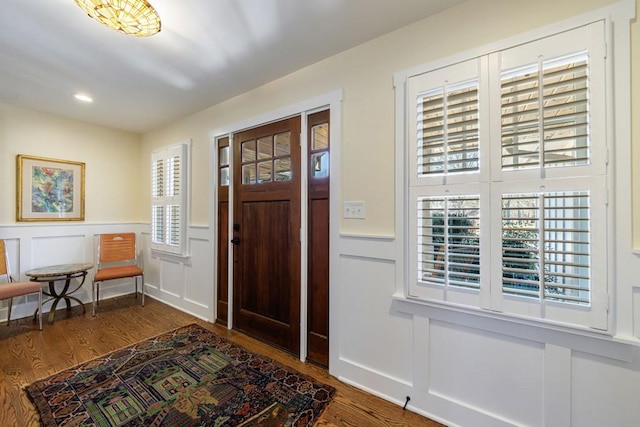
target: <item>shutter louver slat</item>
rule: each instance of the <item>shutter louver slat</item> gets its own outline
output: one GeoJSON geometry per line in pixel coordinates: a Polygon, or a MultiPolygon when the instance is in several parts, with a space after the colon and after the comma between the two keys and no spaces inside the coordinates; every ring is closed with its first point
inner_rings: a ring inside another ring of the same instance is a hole
{"type": "Polygon", "coordinates": [[[538,94],[538,90],[536,86],[532,86],[520,87],[522,83],[516,80],[503,80],[501,87],[502,92],[501,95],[502,104],[507,105],[512,108],[529,104],[535,105],[538,94]]]}
{"type": "Polygon", "coordinates": [[[554,100],[557,104],[556,105],[564,107],[580,105],[578,106],[584,106],[583,100],[587,97],[586,79],[571,79],[573,80],[561,81],[561,82],[544,86],[545,95],[544,95],[543,99],[547,106],[554,106],[554,100]],[[578,84],[582,84],[585,86],[578,88],[574,87],[578,84]],[[577,99],[576,101],[567,101],[566,98],[577,99]],[[551,87],[558,89],[557,92],[551,91],[551,87]],[[568,86],[571,82],[575,86],[568,86]]]}
{"type": "Polygon", "coordinates": [[[444,147],[443,136],[442,134],[436,134],[438,135],[426,136],[423,139],[423,147],[426,148],[430,148],[432,149],[444,147]]]}
{"type": "MultiPolygon", "coordinates": [[[[566,65],[560,65],[555,67],[549,71],[545,71],[545,76],[551,78],[566,79],[567,75],[571,76],[571,79],[578,80],[586,80],[587,66],[586,59],[582,59],[581,62],[568,64],[568,68],[566,65]]],[[[576,58],[586,58],[586,54],[582,55],[576,55],[576,58]]]]}
{"type": "MultiPolygon", "coordinates": [[[[511,115],[503,114],[503,117],[516,117],[523,112],[537,112],[538,108],[538,90],[528,90],[524,91],[516,89],[515,94],[508,93],[508,96],[502,96],[502,105],[504,109],[508,109],[511,111],[511,115]]],[[[503,85],[503,90],[507,89],[503,85]]]]}

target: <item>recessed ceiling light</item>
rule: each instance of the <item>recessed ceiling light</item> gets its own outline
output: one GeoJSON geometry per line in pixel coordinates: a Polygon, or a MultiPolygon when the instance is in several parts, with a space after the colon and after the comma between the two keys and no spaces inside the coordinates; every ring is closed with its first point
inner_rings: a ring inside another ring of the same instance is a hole
{"type": "Polygon", "coordinates": [[[89,96],[85,94],[81,94],[79,93],[73,95],[76,100],[87,103],[92,103],[93,101],[93,99],[89,96]]]}

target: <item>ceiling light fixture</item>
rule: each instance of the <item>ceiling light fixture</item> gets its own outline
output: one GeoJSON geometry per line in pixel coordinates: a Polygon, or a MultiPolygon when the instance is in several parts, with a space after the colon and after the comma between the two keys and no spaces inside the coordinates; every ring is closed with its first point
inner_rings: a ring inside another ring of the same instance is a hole
{"type": "Polygon", "coordinates": [[[93,101],[93,100],[90,96],[83,94],[78,93],[73,95],[76,100],[81,101],[87,103],[92,103],[93,101]]]}
{"type": "Polygon", "coordinates": [[[78,5],[91,17],[106,26],[128,35],[132,35],[141,37],[150,36],[160,31],[161,27],[160,17],[154,8],[145,0],[75,0],[78,5]]]}

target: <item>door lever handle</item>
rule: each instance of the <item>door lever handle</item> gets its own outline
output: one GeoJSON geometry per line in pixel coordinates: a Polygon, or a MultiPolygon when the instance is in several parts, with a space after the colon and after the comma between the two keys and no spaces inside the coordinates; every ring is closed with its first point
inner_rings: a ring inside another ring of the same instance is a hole
{"type": "Polygon", "coordinates": [[[240,242],[240,238],[238,237],[233,237],[235,238],[231,239],[231,243],[235,245],[238,245],[240,242]]]}

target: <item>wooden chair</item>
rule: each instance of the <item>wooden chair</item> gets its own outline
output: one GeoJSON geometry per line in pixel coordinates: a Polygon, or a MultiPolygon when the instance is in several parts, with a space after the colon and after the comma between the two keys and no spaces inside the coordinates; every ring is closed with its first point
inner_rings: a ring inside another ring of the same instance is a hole
{"type": "Polygon", "coordinates": [[[138,287],[138,277],[142,278],[142,306],[144,306],[145,295],[144,282],[144,274],[143,269],[139,266],[137,257],[136,238],[135,233],[115,233],[111,234],[103,234],[99,235],[98,251],[98,260],[97,271],[93,279],[92,294],[93,316],[96,316],[96,306],[99,302],[99,291],[100,285],[103,281],[135,277],[135,295],[137,299],[138,287]]]}
{"type": "Polygon", "coordinates": [[[6,283],[0,284],[0,300],[9,299],[7,321],[7,325],[9,325],[10,321],[13,297],[30,295],[31,294],[38,294],[38,307],[39,329],[42,330],[42,284],[38,282],[14,282],[10,272],[7,252],[4,240],[0,240],[0,275],[6,276],[6,283]]]}

